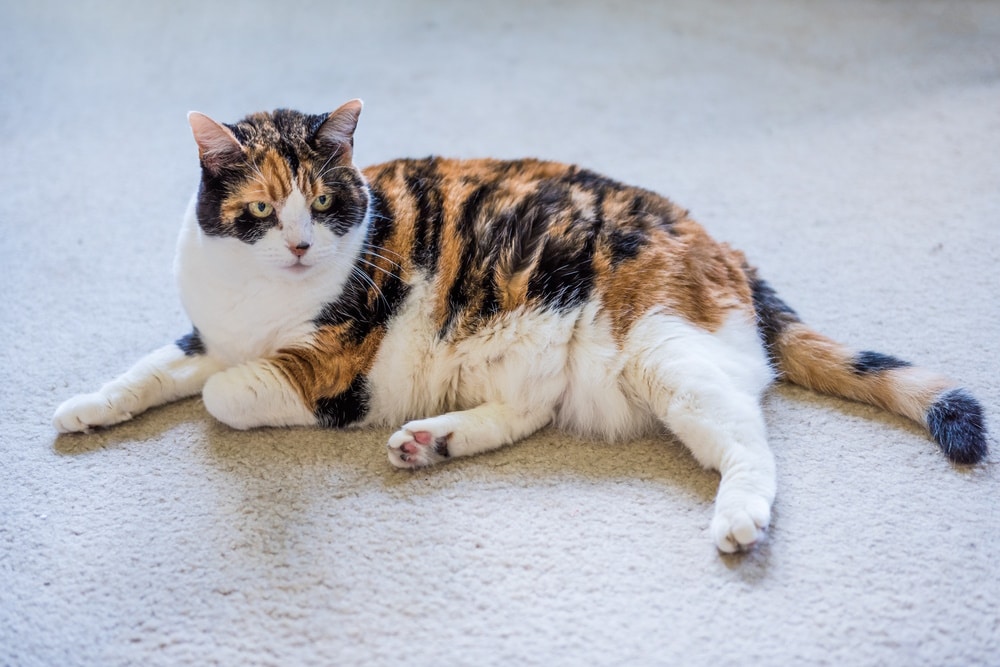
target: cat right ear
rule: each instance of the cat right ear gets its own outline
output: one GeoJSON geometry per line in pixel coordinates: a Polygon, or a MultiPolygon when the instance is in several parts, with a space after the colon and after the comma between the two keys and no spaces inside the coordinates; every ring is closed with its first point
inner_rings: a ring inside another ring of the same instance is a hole
{"type": "Polygon", "coordinates": [[[242,147],[230,129],[199,112],[192,111],[187,115],[199,150],[199,155],[203,167],[213,172],[242,158],[244,153],[242,147]]]}

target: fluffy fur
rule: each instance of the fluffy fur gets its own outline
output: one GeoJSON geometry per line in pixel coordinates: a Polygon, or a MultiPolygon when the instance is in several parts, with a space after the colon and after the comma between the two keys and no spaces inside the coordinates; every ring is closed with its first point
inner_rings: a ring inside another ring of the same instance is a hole
{"type": "Polygon", "coordinates": [[[279,109],[224,126],[197,112],[189,115],[202,163],[202,182],[185,218],[178,244],[176,270],[183,304],[195,327],[189,335],[151,354],[97,392],[71,398],[57,409],[53,422],[61,432],[84,431],[129,419],[149,407],[201,392],[208,412],[236,429],[270,426],[329,426],[402,425],[388,440],[388,460],[400,468],[414,468],[511,444],[550,424],[590,437],[620,440],[666,426],[702,464],[720,471],[721,479],[711,531],[718,549],[729,553],[755,545],[768,526],[776,475],[760,405],[761,393],[777,376],[816,390],[881,406],[925,425],[952,461],[974,464],[986,455],[986,432],[979,403],[946,378],[884,354],[852,351],[809,329],[748,264],[741,253],[712,240],[684,211],[663,197],[569,165],[531,160],[398,160],[360,170],[353,163],[353,136],[362,105],[356,100],[323,117],[279,109]]]}

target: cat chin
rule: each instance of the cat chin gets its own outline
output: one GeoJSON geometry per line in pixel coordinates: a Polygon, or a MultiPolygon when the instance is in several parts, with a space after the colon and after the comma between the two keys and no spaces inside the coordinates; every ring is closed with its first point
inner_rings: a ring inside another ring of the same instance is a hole
{"type": "Polygon", "coordinates": [[[300,263],[296,263],[291,265],[283,267],[281,271],[286,274],[293,275],[302,275],[308,273],[314,266],[300,263]]]}

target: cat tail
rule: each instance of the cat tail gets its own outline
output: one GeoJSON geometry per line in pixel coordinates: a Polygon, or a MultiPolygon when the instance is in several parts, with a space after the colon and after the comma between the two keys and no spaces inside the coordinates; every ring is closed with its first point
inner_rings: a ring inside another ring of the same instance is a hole
{"type": "Polygon", "coordinates": [[[942,375],[882,353],[852,350],[811,329],[801,321],[795,312],[780,299],[772,288],[748,269],[759,330],[780,378],[819,392],[871,404],[908,418],[924,426],[951,461],[962,464],[972,464],[981,461],[988,453],[987,434],[982,407],[970,393],[942,375]]]}

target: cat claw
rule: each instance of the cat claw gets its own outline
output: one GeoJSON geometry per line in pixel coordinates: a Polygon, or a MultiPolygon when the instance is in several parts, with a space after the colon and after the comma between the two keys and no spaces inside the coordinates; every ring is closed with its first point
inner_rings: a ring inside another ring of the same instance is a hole
{"type": "Polygon", "coordinates": [[[388,441],[388,455],[390,463],[399,468],[416,468],[432,465],[448,458],[448,440],[451,435],[436,437],[429,431],[414,431],[404,428],[393,434],[388,441]]]}

